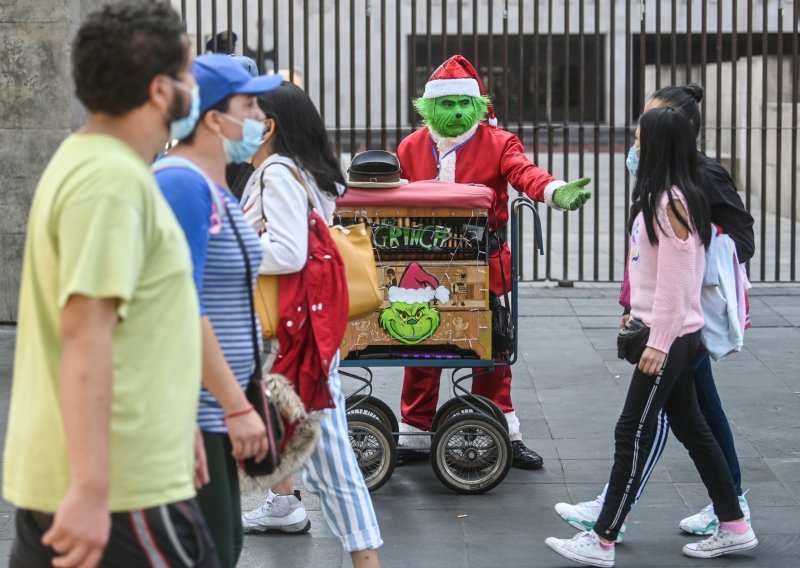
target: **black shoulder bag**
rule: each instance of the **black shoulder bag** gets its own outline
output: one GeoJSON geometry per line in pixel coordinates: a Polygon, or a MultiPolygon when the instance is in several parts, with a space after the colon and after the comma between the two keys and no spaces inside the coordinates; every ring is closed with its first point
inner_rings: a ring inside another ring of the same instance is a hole
{"type": "Polygon", "coordinates": [[[509,295],[506,286],[505,276],[502,258],[502,240],[498,236],[499,246],[501,277],[503,285],[504,301],[502,305],[498,296],[490,290],[489,299],[489,307],[491,312],[492,322],[492,350],[494,356],[500,355],[507,358],[512,352],[514,348],[514,344],[515,330],[512,315],[510,309],[511,305],[509,295]]]}
{"type": "Polygon", "coordinates": [[[240,461],[240,467],[249,477],[256,477],[265,476],[273,473],[280,463],[280,447],[283,442],[285,433],[279,411],[272,400],[263,379],[260,353],[254,316],[255,312],[253,293],[253,283],[250,262],[245,245],[228,207],[225,207],[227,217],[235,236],[245,264],[246,278],[246,286],[249,298],[251,331],[255,366],[251,375],[245,392],[247,400],[251,403],[265,425],[268,442],[268,449],[266,457],[260,462],[256,462],[254,458],[250,458],[240,461]]]}
{"type": "Polygon", "coordinates": [[[650,332],[650,328],[640,320],[631,317],[623,328],[618,332],[617,342],[618,358],[623,359],[635,365],[638,364],[648,341],[650,332]]]}

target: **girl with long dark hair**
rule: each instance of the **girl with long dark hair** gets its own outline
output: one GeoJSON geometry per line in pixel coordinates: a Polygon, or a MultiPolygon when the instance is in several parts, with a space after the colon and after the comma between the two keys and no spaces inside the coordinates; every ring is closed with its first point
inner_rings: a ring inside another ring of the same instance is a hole
{"type": "MultiPolygon", "coordinates": [[[[312,280],[310,273],[316,232],[310,230],[310,211],[321,217],[320,221],[330,222],[335,208],[335,199],[344,192],[344,178],[329,144],[323,121],[307,94],[294,84],[284,82],[282,86],[257,100],[266,117],[265,141],[254,158],[255,171],[244,190],[242,200],[245,216],[260,233],[264,256],[259,273],[281,275],[279,287],[281,308],[277,355],[272,371],[288,376],[309,410],[323,410],[320,441],[303,470],[305,487],[319,496],[324,516],[333,533],[338,536],[356,568],[374,568],[379,566],[377,549],[382,542],[371,499],[349,442],[344,400],[338,370],[338,351],[347,321],[346,281],[326,276],[312,280]],[[288,322],[284,317],[284,297],[287,287],[294,284],[298,294],[325,294],[312,302],[313,317],[288,322]],[[302,341],[295,334],[301,326],[309,327],[314,340],[302,341]],[[304,363],[315,361],[324,367],[319,374],[309,373],[304,363]],[[308,384],[302,377],[319,377],[320,385],[308,384]],[[292,337],[280,331],[291,325],[292,337]],[[320,348],[319,356],[308,352],[320,348]],[[344,313],[334,313],[344,305],[344,313]]],[[[243,516],[245,532],[306,532],[310,523],[290,477],[273,486],[265,504],[243,516]]]]}
{"type": "MultiPolygon", "coordinates": [[[[698,150],[696,152],[699,187],[709,204],[711,222],[724,231],[734,242],[738,261],[744,263],[751,259],[755,249],[754,244],[753,219],[746,209],[731,177],[721,165],[698,150]]],[[[741,471],[732,432],[715,383],[708,350],[701,346],[693,364],[698,401],[702,413],[725,457],[736,487],[740,505],[746,519],[750,522],[749,506],[742,488],[741,471]]],[[[666,86],[653,93],[643,109],[643,114],[657,108],[668,107],[682,111],[689,118],[696,139],[700,132],[701,124],[700,104],[704,94],[702,86],[692,83],[686,86],[666,86]]],[[[605,488],[594,500],[575,503],[557,503],[554,510],[569,524],[581,530],[590,530],[598,518],[606,493],[605,488]]],[[[718,520],[711,503],[700,511],[681,520],[678,526],[687,534],[712,536],[718,527],[718,520]]],[[[659,461],[668,440],[669,423],[663,410],[659,415],[653,445],[636,499],[640,498],[649,477],[659,461]]],[[[619,304],[626,308],[619,327],[624,327],[631,314],[626,272],[619,304]]],[[[639,146],[638,140],[630,150],[626,162],[632,176],[638,178],[639,146]]],[[[630,220],[634,222],[639,206],[635,190],[630,220]]],[[[625,535],[624,525],[617,538],[619,542],[625,535]]]]}
{"type": "Polygon", "coordinates": [[[691,557],[708,558],[756,547],[758,541],[741,511],[735,486],[724,456],[709,429],[698,406],[692,366],[700,343],[700,331],[704,322],[700,302],[705,250],[712,238],[708,205],[698,185],[694,129],[686,113],[670,108],[659,108],[642,115],[639,127],[639,169],[635,189],[637,207],[631,230],[628,266],[631,291],[631,317],[649,327],[649,336],[632,378],[624,406],[615,430],[615,455],[607,492],[599,517],[592,530],[580,533],[571,539],[548,538],[545,543],[560,555],[581,563],[606,567],[614,565],[614,543],[638,492],[654,437],[659,411],[664,408],[675,435],[686,447],[711,498],[720,523],[714,535],[705,540],[684,546],[683,553],[691,557]]]}

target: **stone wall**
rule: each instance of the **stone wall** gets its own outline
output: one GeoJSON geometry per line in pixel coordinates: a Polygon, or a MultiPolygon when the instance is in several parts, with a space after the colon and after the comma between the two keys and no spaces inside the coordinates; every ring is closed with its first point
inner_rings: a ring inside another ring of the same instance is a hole
{"type": "Polygon", "coordinates": [[[82,17],[101,4],[101,0],[3,0],[0,4],[0,95],[0,179],[2,195],[0,202],[0,322],[12,322],[16,320],[18,293],[27,216],[33,193],[42,170],[62,140],[81,122],[83,111],[75,99],[70,73],[70,42],[82,17]]]}

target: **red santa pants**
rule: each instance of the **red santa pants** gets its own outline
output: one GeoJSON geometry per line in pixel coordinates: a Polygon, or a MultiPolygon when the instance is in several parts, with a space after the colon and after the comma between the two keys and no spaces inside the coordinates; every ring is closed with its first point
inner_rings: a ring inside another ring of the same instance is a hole
{"type": "MultiPolygon", "coordinates": [[[[441,368],[412,367],[405,369],[403,387],[401,397],[401,409],[402,421],[421,430],[429,431],[437,408],[441,373],[441,368]]],[[[490,398],[505,413],[513,411],[513,407],[510,394],[512,376],[510,367],[498,367],[488,374],[483,374],[472,379],[472,393],[490,398]]],[[[505,276],[505,290],[511,290],[511,254],[507,244],[503,244],[500,250],[489,257],[490,290],[502,297],[504,290],[503,276],[505,276]]],[[[474,369],[476,373],[481,369],[474,369]]]]}

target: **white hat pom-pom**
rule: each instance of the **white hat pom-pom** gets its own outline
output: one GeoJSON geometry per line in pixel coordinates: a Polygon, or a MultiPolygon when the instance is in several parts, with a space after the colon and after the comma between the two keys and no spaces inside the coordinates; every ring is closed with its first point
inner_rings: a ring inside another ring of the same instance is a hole
{"type": "Polygon", "coordinates": [[[443,286],[439,286],[435,292],[435,299],[439,302],[445,304],[449,301],[450,293],[449,289],[443,286]]]}

